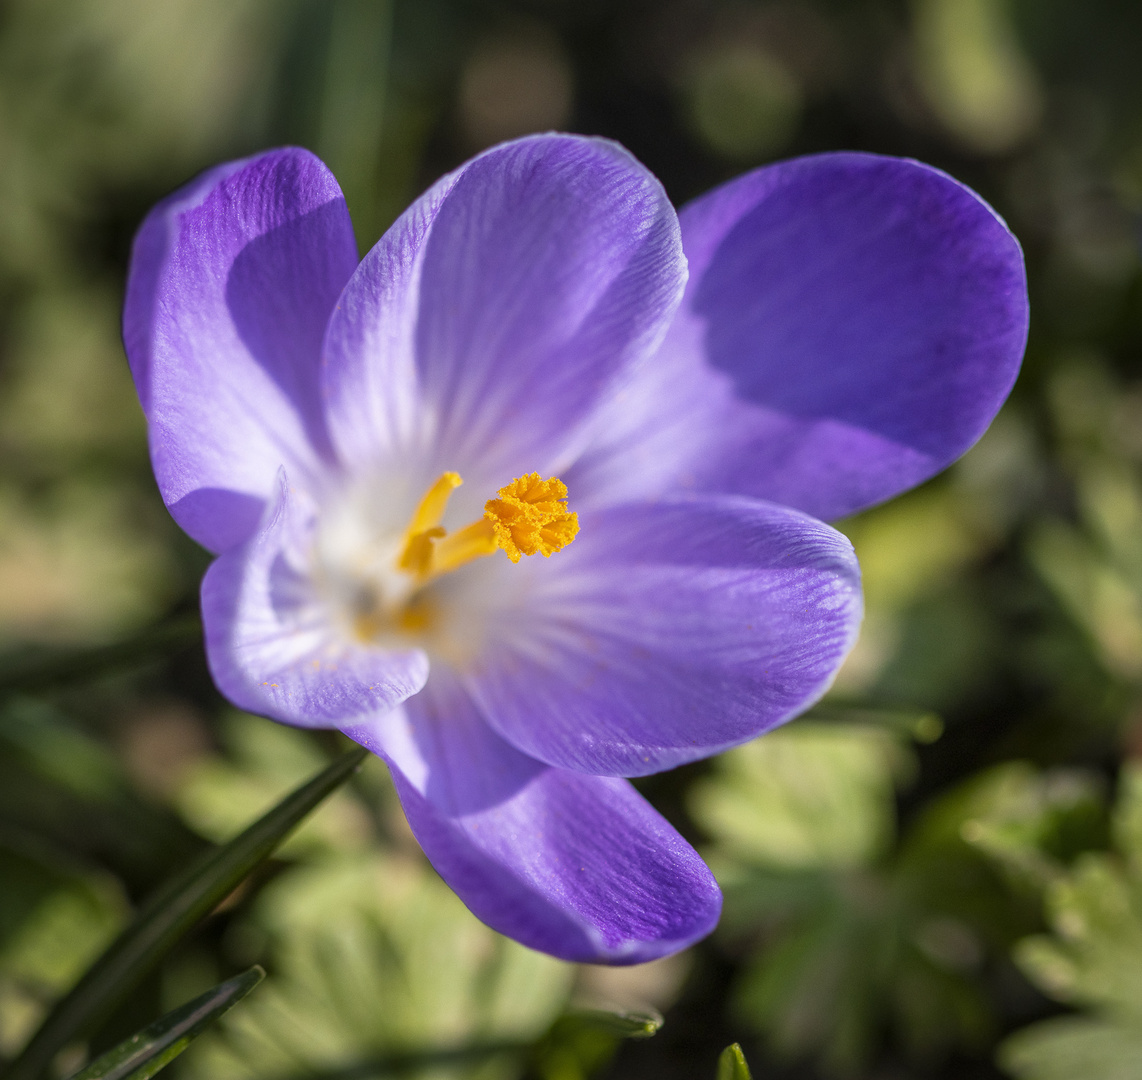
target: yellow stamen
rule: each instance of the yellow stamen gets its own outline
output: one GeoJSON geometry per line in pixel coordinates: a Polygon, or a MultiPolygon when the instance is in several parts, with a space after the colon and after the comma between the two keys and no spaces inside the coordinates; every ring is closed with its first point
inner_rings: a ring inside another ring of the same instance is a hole
{"type": "Polygon", "coordinates": [[[453,491],[464,483],[458,472],[446,471],[431,486],[418,505],[408,526],[408,532],[410,536],[420,533],[439,525],[453,491]]]}
{"type": "Polygon", "coordinates": [[[434,552],[433,574],[447,573],[472,560],[494,554],[497,549],[497,543],[491,524],[482,518],[445,537],[436,544],[434,552]]]}
{"type": "Polygon", "coordinates": [[[434,540],[446,536],[446,530],[438,525],[423,531],[409,534],[398,562],[399,569],[420,577],[428,576],[432,571],[434,560],[434,540]]]}
{"type": "Polygon", "coordinates": [[[569,544],[578,532],[577,515],[566,510],[567,489],[562,481],[554,477],[544,481],[538,473],[526,474],[498,491],[498,498],[486,502],[483,517],[449,535],[440,524],[451,494],[463,481],[456,472],[444,472],[432,485],[414,511],[397,564],[398,569],[422,581],[450,572],[473,560],[491,555],[500,547],[514,563],[523,556],[538,553],[548,556],[569,544]]]}
{"type": "Polygon", "coordinates": [[[428,577],[432,573],[433,553],[433,541],[446,535],[445,530],[439,525],[453,491],[464,482],[458,473],[449,471],[443,473],[430,487],[415,510],[406,532],[406,540],[398,561],[398,568],[419,577],[428,577]]]}
{"type": "Polygon", "coordinates": [[[484,519],[492,525],[496,544],[503,549],[513,562],[518,562],[522,556],[540,553],[547,557],[573,541],[578,531],[577,515],[567,511],[567,486],[555,476],[544,481],[538,473],[530,473],[513,481],[498,491],[498,497],[485,503],[484,519]]]}

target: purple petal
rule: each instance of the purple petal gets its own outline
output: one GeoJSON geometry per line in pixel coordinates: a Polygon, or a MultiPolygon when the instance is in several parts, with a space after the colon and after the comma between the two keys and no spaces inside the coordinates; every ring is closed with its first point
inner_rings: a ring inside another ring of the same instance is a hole
{"type": "Polygon", "coordinates": [[[488,646],[464,678],[490,725],[520,750],[551,765],[596,774],[631,776],[649,774],[713,754],[757,735],[803,711],[825,691],[856,637],[861,614],[859,571],[849,541],[829,527],[795,511],[741,497],[725,496],[618,506],[581,517],[581,531],[572,545],[543,564],[510,568],[525,573],[516,589],[502,589],[502,607],[488,616],[488,646]]]}
{"type": "Polygon", "coordinates": [[[279,492],[260,530],[248,542],[221,555],[210,567],[202,584],[202,607],[207,657],[214,681],[225,696],[237,706],[293,725],[330,728],[392,707],[422,688],[428,676],[428,659],[420,649],[385,649],[354,644],[349,628],[332,623],[329,606],[317,595],[304,561],[307,518],[302,498],[292,490],[283,472],[279,478],[279,492]]]}
{"type": "Polygon", "coordinates": [[[512,749],[487,728],[463,693],[434,679],[432,685],[401,709],[346,733],[387,759],[409,823],[433,866],[476,916],[495,929],[531,947],[571,961],[619,964],[639,963],[676,952],[708,934],[717,922],[722,900],[715,880],[691,846],[625,781],[550,769],[512,749]]]}
{"type": "Polygon", "coordinates": [[[427,446],[435,469],[473,464],[504,483],[523,472],[551,467],[575,440],[579,421],[588,416],[627,365],[658,345],[681,295],[685,277],[676,216],[657,180],[619,146],[603,140],[543,134],[495,147],[436,185],[404,214],[359,266],[332,320],[326,346],[331,433],[344,459],[357,464],[427,446]]]}
{"type": "Polygon", "coordinates": [[[1014,383],[1026,341],[1028,308],[1022,253],[1010,230],[980,198],[946,174],[916,162],[843,152],[799,159],[751,172],[695,201],[682,211],[683,242],[692,272],[682,309],[635,402],[619,403],[604,420],[603,444],[590,462],[597,484],[621,492],[625,474],[636,473],[642,482],[749,493],[831,520],[887,498],[923,481],[963,453],[985,430],[1014,383]],[[634,453],[620,472],[612,471],[626,446],[634,453]]]}
{"type": "Polygon", "coordinates": [[[133,374],[150,426],[151,451],[158,485],[175,519],[195,540],[218,552],[243,541],[255,530],[281,465],[297,478],[313,472],[330,450],[319,390],[321,344],[331,310],[357,263],[355,241],[344,200],[332,174],[309,152],[288,147],[211,170],[151,210],[134,241],[124,316],[124,338],[133,374]]]}

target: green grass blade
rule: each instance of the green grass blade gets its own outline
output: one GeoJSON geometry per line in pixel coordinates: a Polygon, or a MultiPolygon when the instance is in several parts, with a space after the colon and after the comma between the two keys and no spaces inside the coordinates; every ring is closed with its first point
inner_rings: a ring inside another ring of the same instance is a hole
{"type": "Polygon", "coordinates": [[[5,1080],[38,1080],[58,1051],[73,1040],[91,1033],[194,925],[213,910],[254,868],[264,861],[302,820],[355,771],[368,752],[359,748],[348,752],[308,782],[291,793],[235,839],[204,854],[144,904],[133,921],[52,1011],[24,1050],[3,1075],[5,1080]]]}
{"type": "Polygon", "coordinates": [[[725,1048],[719,1058],[717,1073],[717,1080],[752,1080],[751,1074],[742,1049],[739,1044],[735,1043],[725,1048]]]}
{"type": "Polygon", "coordinates": [[[516,1055],[522,1060],[531,1058],[537,1074],[546,1076],[567,1073],[569,1060],[577,1063],[575,1075],[593,1075],[598,1065],[607,1060],[620,1038],[648,1038],[656,1034],[663,1024],[663,1017],[655,1011],[623,1012],[583,1008],[560,1016],[545,1035],[530,1041],[504,1040],[477,1042],[451,1047],[404,1051],[325,1070],[312,1070],[265,1078],[269,1080],[376,1080],[380,1077],[397,1076],[450,1066],[474,1065],[499,1055],[516,1055]]]}
{"type": "Polygon", "coordinates": [[[107,1052],[74,1076],[71,1080],[148,1080],[184,1051],[193,1039],[251,991],[264,978],[265,972],[261,967],[255,966],[242,974],[218,985],[192,1001],[174,1010],[107,1052]]]}
{"type": "Polygon", "coordinates": [[[590,1029],[625,1038],[639,1039],[652,1037],[662,1028],[663,1017],[655,1011],[615,1011],[594,1009],[576,1011],[569,1013],[556,1022],[557,1026],[567,1027],[572,1026],[590,1029]]]}

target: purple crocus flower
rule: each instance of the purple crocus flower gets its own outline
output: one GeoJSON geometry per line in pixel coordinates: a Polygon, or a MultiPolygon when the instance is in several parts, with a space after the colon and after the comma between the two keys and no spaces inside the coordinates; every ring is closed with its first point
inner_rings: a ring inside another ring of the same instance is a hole
{"type": "Polygon", "coordinates": [[[445,177],[416,201],[360,263],[342,192],[323,163],[301,149],[281,149],[211,170],[152,210],[135,240],[124,319],[126,348],[147,417],[155,476],[173,517],[217,557],[202,585],[208,663],[220,690],[238,706],[297,726],[338,728],[387,761],[412,829],[435,867],[479,919],[525,944],[571,960],[632,964],[674,952],[710,932],[721,908],[718,886],[696,853],[624,778],[651,774],[741,743],[796,715],[822,695],[854,640],[862,610],[858,567],[847,539],[821,522],[881,501],[936,473],[978,439],[1010,389],[1025,345],[1028,299],[1018,243],[988,205],[945,174],[913,162],[853,153],[819,155],[759,169],[700,198],[677,216],[657,180],[622,148],[604,140],[545,134],[494,147],[445,177]]]}

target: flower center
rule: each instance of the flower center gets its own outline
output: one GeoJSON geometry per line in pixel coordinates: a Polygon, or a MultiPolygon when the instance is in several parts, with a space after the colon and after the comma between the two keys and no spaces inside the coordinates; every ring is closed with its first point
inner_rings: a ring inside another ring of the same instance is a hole
{"type": "Polygon", "coordinates": [[[402,537],[395,568],[400,575],[412,578],[399,611],[384,610],[375,597],[356,614],[355,627],[359,638],[370,640],[383,630],[394,627],[409,632],[423,631],[431,620],[431,604],[420,591],[422,586],[475,560],[486,557],[501,548],[515,564],[525,555],[541,554],[547,557],[571,543],[579,530],[577,515],[567,509],[567,486],[555,476],[545,480],[537,473],[525,474],[497,491],[497,497],[486,501],[482,517],[448,534],[441,523],[453,491],[464,482],[457,472],[444,472],[428,489],[417,506],[402,537]]]}
{"type": "Polygon", "coordinates": [[[450,572],[475,559],[493,554],[498,548],[503,549],[514,564],[523,556],[539,553],[547,557],[572,542],[578,531],[577,515],[566,508],[567,487],[559,478],[542,479],[539,473],[531,473],[515,479],[496,493],[499,497],[486,501],[483,517],[448,535],[440,524],[451,494],[463,481],[456,472],[445,472],[431,486],[416,508],[405,534],[405,540],[397,568],[423,581],[450,572]]]}

